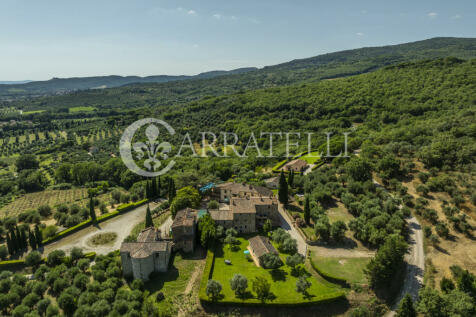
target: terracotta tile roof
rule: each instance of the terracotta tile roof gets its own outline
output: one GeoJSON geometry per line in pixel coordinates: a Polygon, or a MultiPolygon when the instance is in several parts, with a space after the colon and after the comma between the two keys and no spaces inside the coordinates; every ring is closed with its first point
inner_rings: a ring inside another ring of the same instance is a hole
{"type": "Polygon", "coordinates": [[[278,254],[277,250],[274,247],[270,242],[269,239],[263,236],[256,236],[254,237],[249,239],[249,246],[252,251],[257,258],[259,258],[263,255],[269,253],[273,253],[278,254]]]}
{"type": "Polygon", "coordinates": [[[229,221],[233,220],[233,215],[231,211],[232,210],[209,210],[209,212],[213,220],[218,221],[229,221]]]}
{"type": "Polygon", "coordinates": [[[269,207],[277,210],[277,201],[275,197],[245,197],[241,198],[232,198],[230,204],[232,213],[256,213],[260,209],[269,207]]]}
{"type": "Polygon", "coordinates": [[[172,227],[172,228],[182,226],[193,226],[195,223],[196,212],[193,209],[189,208],[188,208],[178,211],[173,222],[172,227]]]}
{"type": "Polygon", "coordinates": [[[233,183],[229,182],[231,183],[226,183],[220,184],[216,186],[217,188],[230,190],[232,194],[237,195],[241,193],[247,193],[253,195],[271,196],[273,194],[271,190],[265,187],[261,186],[251,185],[244,183],[233,183]]]}
{"type": "Polygon", "coordinates": [[[137,259],[141,258],[145,258],[156,252],[168,252],[171,248],[171,242],[167,241],[154,241],[152,242],[126,242],[122,243],[120,250],[121,253],[129,253],[131,257],[137,259]]]}
{"type": "Polygon", "coordinates": [[[147,242],[158,241],[160,237],[160,230],[157,229],[153,227],[149,227],[147,228],[142,230],[139,234],[137,240],[137,242],[147,242]]]}
{"type": "Polygon", "coordinates": [[[282,169],[287,170],[292,169],[296,171],[299,171],[304,168],[307,167],[308,163],[306,161],[299,159],[295,159],[285,164],[282,169]]]}

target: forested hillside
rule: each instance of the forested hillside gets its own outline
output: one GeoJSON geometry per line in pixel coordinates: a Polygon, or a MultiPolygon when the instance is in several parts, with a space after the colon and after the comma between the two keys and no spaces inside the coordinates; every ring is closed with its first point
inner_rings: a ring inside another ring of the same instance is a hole
{"type": "Polygon", "coordinates": [[[117,88],[101,90],[93,90],[68,94],[63,96],[38,98],[15,103],[18,108],[27,110],[48,109],[57,110],[65,107],[88,106],[103,110],[121,107],[154,106],[182,104],[208,96],[222,95],[240,91],[288,85],[306,82],[314,82],[326,79],[338,78],[372,71],[384,66],[402,62],[422,59],[452,56],[460,58],[476,58],[476,39],[454,38],[435,38],[427,40],[397,45],[357,49],[327,54],[305,59],[295,60],[290,62],[264,68],[259,70],[205,79],[175,81],[158,84],[140,84],[117,88]]]}

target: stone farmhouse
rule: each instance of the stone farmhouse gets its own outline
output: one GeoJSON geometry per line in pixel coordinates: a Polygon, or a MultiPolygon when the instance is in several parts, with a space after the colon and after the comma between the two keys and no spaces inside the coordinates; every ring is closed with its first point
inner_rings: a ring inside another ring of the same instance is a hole
{"type": "Polygon", "coordinates": [[[281,170],[290,172],[291,170],[295,172],[302,172],[307,169],[308,165],[309,164],[305,161],[300,159],[295,159],[285,164],[281,169],[281,170]]]}
{"type": "Polygon", "coordinates": [[[196,212],[190,208],[186,208],[177,212],[175,218],[171,227],[174,246],[174,250],[182,250],[185,252],[193,252],[195,244],[196,222],[196,212]]]}
{"type": "Polygon", "coordinates": [[[172,242],[170,241],[161,240],[160,235],[160,230],[150,227],[141,231],[137,239],[137,242],[123,242],[120,249],[120,253],[123,271],[124,276],[131,276],[136,279],[148,280],[151,273],[154,272],[163,272],[167,271],[172,248],[172,242]]]}
{"type": "Polygon", "coordinates": [[[278,254],[277,250],[274,247],[270,242],[269,239],[263,236],[255,236],[255,237],[248,239],[249,243],[248,250],[249,250],[251,255],[257,266],[262,266],[262,256],[266,254],[271,253],[278,254]]]}
{"type": "Polygon", "coordinates": [[[273,189],[278,189],[279,187],[279,178],[280,177],[276,176],[264,180],[265,184],[266,182],[266,187],[273,189]]]}
{"type": "Polygon", "coordinates": [[[231,198],[235,197],[256,196],[272,196],[273,194],[271,190],[265,187],[259,186],[250,185],[245,183],[224,183],[216,186],[212,191],[212,198],[219,200],[221,202],[230,202],[231,198]]]}
{"type": "Polygon", "coordinates": [[[273,196],[272,191],[264,187],[234,183],[226,183],[218,187],[218,193],[215,195],[219,197],[220,201],[230,203],[217,210],[210,210],[210,215],[217,225],[220,225],[227,229],[232,227],[240,233],[247,233],[256,232],[258,228],[262,226],[267,219],[271,221],[273,226],[279,226],[280,222],[277,199],[273,196]]]}

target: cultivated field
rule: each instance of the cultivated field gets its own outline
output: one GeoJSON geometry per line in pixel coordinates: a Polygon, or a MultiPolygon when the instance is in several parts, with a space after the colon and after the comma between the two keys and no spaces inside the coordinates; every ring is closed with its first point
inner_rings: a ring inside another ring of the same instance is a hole
{"type": "Polygon", "coordinates": [[[4,207],[0,209],[0,217],[11,216],[15,216],[29,209],[35,209],[42,205],[55,206],[64,203],[68,203],[76,201],[80,201],[88,197],[87,189],[83,188],[73,188],[75,189],[63,190],[47,190],[40,192],[26,194],[4,207]]]}

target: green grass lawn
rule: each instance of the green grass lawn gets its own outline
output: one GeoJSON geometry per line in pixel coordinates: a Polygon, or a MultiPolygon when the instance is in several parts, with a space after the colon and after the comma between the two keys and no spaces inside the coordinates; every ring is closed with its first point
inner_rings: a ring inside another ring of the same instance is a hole
{"type": "Polygon", "coordinates": [[[315,163],[320,161],[319,152],[317,151],[306,154],[298,158],[305,161],[309,164],[315,164],[315,163]]]}
{"type": "Polygon", "coordinates": [[[73,107],[69,108],[69,112],[71,113],[78,112],[90,112],[96,110],[96,108],[89,106],[80,106],[76,107],[73,107]]]}
{"type": "MultiPolygon", "coordinates": [[[[215,253],[215,260],[212,279],[217,280],[222,284],[223,288],[222,293],[225,296],[220,300],[229,301],[241,302],[242,300],[236,298],[234,293],[231,289],[229,281],[235,273],[239,273],[247,276],[250,294],[250,298],[243,300],[247,303],[261,303],[258,299],[254,298],[255,294],[252,294],[252,280],[257,276],[265,277],[271,284],[271,291],[276,297],[271,303],[290,304],[294,304],[319,301],[324,299],[333,298],[342,292],[338,286],[332,287],[325,285],[311,276],[308,278],[312,285],[308,290],[309,297],[295,291],[296,283],[298,278],[291,275],[291,268],[285,265],[276,270],[270,270],[258,267],[254,263],[247,260],[243,252],[247,247],[249,243],[245,238],[239,237],[240,244],[238,251],[231,251],[228,246],[217,246],[215,253]],[[224,263],[225,259],[231,260],[232,264],[228,265],[224,263]]],[[[285,262],[286,255],[280,254],[282,261],[285,262]]]]}
{"type": "Polygon", "coordinates": [[[155,275],[145,284],[145,288],[149,291],[151,295],[155,298],[159,291],[163,292],[165,299],[157,304],[159,310],[177,310],[174,308],[175,302],[175,297],[183,294],[195,269],[197,264],[197,260],[193,260],[183,256],[179,253],[176,253],[171,260],[168,271],[163,273],[159,273],[155,275]]]}
{"type": "Polygon", "coordinates": [[[369,262],[370,262],[370,258],[355,258],[323,257],[313,254],[312,258],[315,265],[321,270],[329,275],[337,277],[346,279],[349,283],[358,283],[362,284],[367,283],[367,279],[364,273],[364,269],[369,262]]]}
{"type": "Polygon", "coordinates": [[[41,113],[45,111],[46,110],[34,110],[30,111],[25,111],[21,114],[25,115],[32,114],[41,113]]]}
{"type": "Polygon", "coordinates": [[[331,223],[335,222],[340,220],[345,222],[347,224],[350,220],[354,219],[353,215],[349,213],[343,204],[339,202],[337,202],[337,207],[331,208],[325,211],[331,223]]]}

